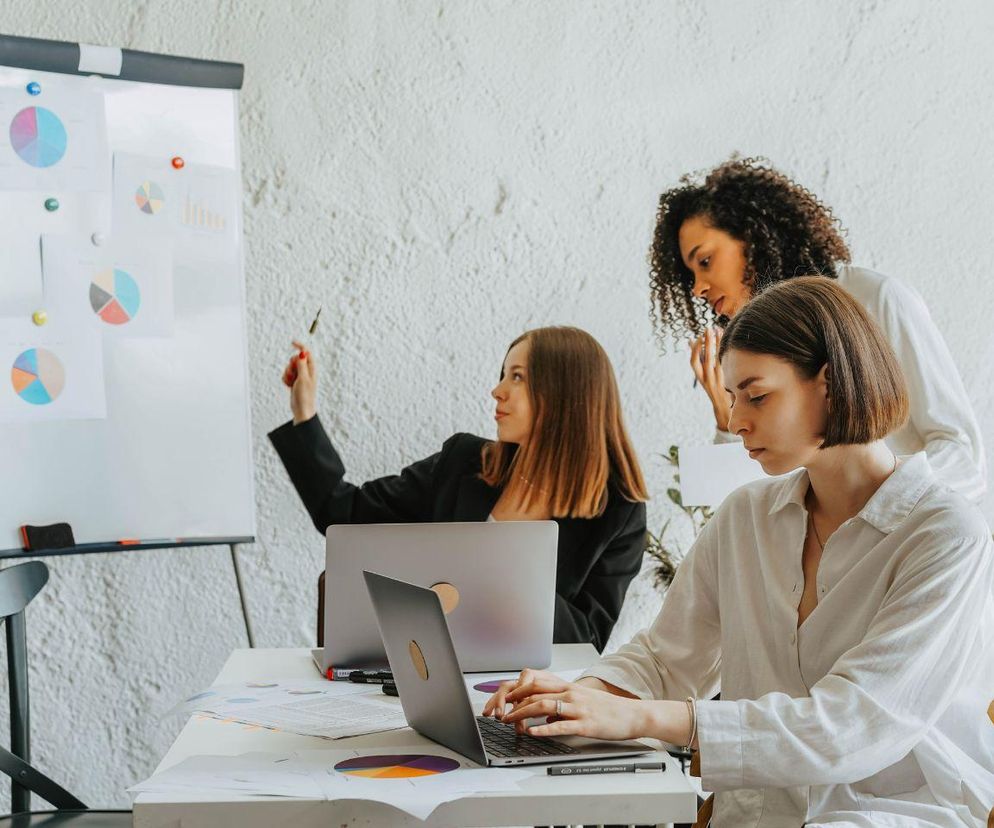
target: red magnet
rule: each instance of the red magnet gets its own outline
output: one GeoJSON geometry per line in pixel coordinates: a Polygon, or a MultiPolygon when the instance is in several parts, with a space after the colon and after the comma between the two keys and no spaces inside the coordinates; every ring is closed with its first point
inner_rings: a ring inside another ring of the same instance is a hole
{"type": "Polygon", "coordinates": [[[183,158],[179,156],[174,156],[171,161],[172,166],[176,169],[181,169],[185,166],[185,162],[183,158]]]}

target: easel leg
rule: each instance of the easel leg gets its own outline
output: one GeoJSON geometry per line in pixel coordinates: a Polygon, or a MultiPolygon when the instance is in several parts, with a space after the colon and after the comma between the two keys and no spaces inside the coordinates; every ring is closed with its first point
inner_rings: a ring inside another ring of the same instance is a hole
{"type": "Polygon", "coordinates": [[[255,643],[242,580],[237,550],[237,544],[229,544],[234,574],[247,637],[249,648],[255,648],[255,643]]]}

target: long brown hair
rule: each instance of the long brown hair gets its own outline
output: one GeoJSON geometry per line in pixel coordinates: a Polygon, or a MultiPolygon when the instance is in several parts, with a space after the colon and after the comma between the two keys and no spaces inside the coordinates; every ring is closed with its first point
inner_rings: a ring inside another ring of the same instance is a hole
{"type": "Polygon", "coordinates": [[[528,341],[527,387],[534,417],[530,437],[523,447],[500,441],[487,443],[483,448],[481,478],[490,485],[504,488],[513,503],[523,510],[546,501],[553,517],[591,518],[602,514],[607,505],[609,484],[614,486],[623,498],[633,502],[648,500],[640,466],[624,425],[616,379],[607,353],[591,335],[574,327],[556,327],[532,329],[516,339],[507,350],[524,341],[528,341]]]}

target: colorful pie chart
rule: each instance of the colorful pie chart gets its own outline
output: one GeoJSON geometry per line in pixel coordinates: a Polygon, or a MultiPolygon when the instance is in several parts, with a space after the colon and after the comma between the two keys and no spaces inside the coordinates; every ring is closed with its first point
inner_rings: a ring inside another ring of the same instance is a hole
{"type": "Polygon", "coordinates": [[[509,676],[508,678],[489,681],[480,683],[472,686],[474,689],[484,693],[495,693],[504,682],[513,680],[517,677],[509,676]]]}
{"type": "Polygon", "coordinates": [[[337,771],[348,775],[382,779],[395,778],[408,778],[433,775],[454,770],[460,767],[460,763],[448,757],[412,754],[414,755],[388,755],[357,757],[341,761],[334,766],[337,771]]]}
{"type": "Polygon", "coordinates": [[[135,194],[135,201],[138,208],[144,213],[151,215],[158,213],[164,205],[165,201],[165,196],[161,187],[154,182],[146,181],[140,185],[135,194]]]}
{"type": "Polygon", "coordinates": [[[105,323],[119,325],[129,322],[138,312],[140,305],[140,290],[137,283],[131,275],[121,269],[109,268],[98,273],[91,282],[89,296],[92,309],[105,323]]]}
{"type": "Polygon", "coordinates": [[[33,348],[23,352],[16,358],[11,371],[11,380],[15,391],[22,400],[34,405],[45,405],[51,403],[59,396],[65,385],[65,372],[61,361],[51,352],[41,348],[33,348]]]}
{"type": "Polygon", "coordinates": [[[67,132],[61,120],[51,111],[42,107],[28,107],[17,113],[11,121],[9,132],[12,147],[21,159],[32,166],[42,168],[49,167],[59,162],[66,153],[68,139],[67,132]]]}

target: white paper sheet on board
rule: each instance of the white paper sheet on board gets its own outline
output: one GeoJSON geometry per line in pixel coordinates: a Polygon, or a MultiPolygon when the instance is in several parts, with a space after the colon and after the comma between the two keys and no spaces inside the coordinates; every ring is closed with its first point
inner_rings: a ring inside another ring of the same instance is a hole
{"type": "Polygon", "coordinates": [[[37,422],[55,420],[105,418],[106,410],[102,340],[96,331],[64,321],[37,326],[28,318],[2,318],[0,322],[0,422],[37,422]]]}
{"type": "Polygon", "coordinates": [[[43,291],[41,238],[43,234],[81,234],[89,238],[94,235],[110,237],[110,193],[82,192],[66,194],[59,199],[59,208],[54,211],[45,210],[45,195],[34,192],[0,192],[0,246],[5,254],[0,258],[0,317],[13,317],[31,314],[42,306],[43,291]]]}
{"type": "Polygon", "coordinates": [[[172,335],[173,330],[173,295],[171,250],[165,241],[125,244],[110,239],[98,246],[86,237],[44,236],[42,241],[44,289],[44,306],[50,317],[64,313],[105,337],[126,338],[172,335]]]}
{"type": "Polygon", "coordinates": [[[686,506],[706,506],[717,507],[735,489],[745,484],[766,476],[760,464],[750,458],[742,443],[729,443],[698,446],[680,446],[679,467],[682,503],[686,506]]]}
{"type": "Polygon", "coordinates": [[[115,237],[134,240],[150,237],[164,237],[173,240],[178,260],[189,262],[229,259],[233,256],[238,228],[238,177],[232,169],[210,165],[187,163],[180,169],[175,169],[169,157],[148,157],[122,153],[114,153],[113,224],[115,237]]]}
{"type": "Polygon", "coordinates": [[[39,95],[28,94],[25,85],[0,87],[0,181],[4,190],[31,190],[60,199],[70,192],[107,190],[110,180],[110,153],[107,136],[103,95],[96,91],[74,89],[71,93],[64,91],[57,82],[45,79],[39,95]]]}

